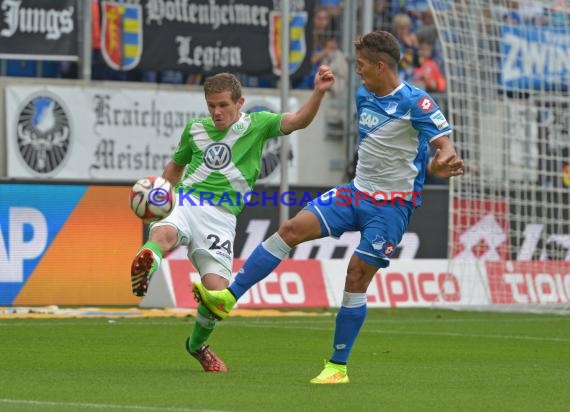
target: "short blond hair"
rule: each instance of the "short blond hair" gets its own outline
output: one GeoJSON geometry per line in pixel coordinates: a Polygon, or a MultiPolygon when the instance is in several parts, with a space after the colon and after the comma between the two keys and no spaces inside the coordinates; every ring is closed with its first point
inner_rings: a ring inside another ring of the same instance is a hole
{"type": "Polygon", "coordinates": [[[219,73],[211,76],[206,79],[203,86],[205,94],[205,96],[226,91],[229,91],[231,94],[232,101],[237,102],[242,96],[241,83],[233,74],[229,73],[219,73]]]}

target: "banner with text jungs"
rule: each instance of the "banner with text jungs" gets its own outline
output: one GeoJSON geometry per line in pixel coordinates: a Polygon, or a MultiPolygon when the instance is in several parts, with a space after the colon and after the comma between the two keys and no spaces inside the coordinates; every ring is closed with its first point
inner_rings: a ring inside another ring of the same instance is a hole
{"type": "Polygon", "coordinates": [[[0,0],[0,58],[7,59],[59,60],[78,61],[79,47],[78,35],[80,31],[78,15],[81,9],[79,0],[60,0],[56,1],[34,0],[24,0],[20,1],[0,0]]]}

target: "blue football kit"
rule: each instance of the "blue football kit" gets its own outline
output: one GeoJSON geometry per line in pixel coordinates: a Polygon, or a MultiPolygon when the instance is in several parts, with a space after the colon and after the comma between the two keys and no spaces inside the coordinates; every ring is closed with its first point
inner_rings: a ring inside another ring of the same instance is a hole
{"type": "MultiPolygon", "coordinates": [[[[384,268],[389,265],[390,257],[401,240],[415,208],[421,205],[423,188],[428,160],[427,152],[428,144],[438,138],[451,133],[451,128],[435,101],[425,92],[403,81],[391,94],[379,97],[361,86],[356,95],[359,143],[358,148],[358,159],[355,178],[347,184],[341,185],[312,200],[304,209],[314,214],[319,222],[322,237],[338,237],[347,231],[359,231],[362,237],[354,253],[362,261],[376,268],[384,268]]],[[[344,289],[341,306],[336,316],[332,355],[321,373],[311,383],[349,383],[346,366],[351,351],[367,313],[367,295],[365,290],[350,290],[344,289]]],[[[287,244],[278,231],[255,248],[227,290],[219,292],[208,292],[218,300],[209,297],[210,308],[222,318],[227,315],[235,303],[247,290],[270,274],[289,254],[293,245],[287,244]]],[[[358,267],[351,275],[362,282],[370,279],[365,277],[373,274],[368,268],[364,268],[364,275],[358,267]]],[[[205,290],[195,284],[193,289],[204,302],[205,290]]],[[[351,272],[350,267],[347,272],[347,283],[351,272]]]]}
{"type": "Polygon", "coordinates": [[[349,183],[335,188],[309,203],[305,208],[317,216],[320,222],[323,237],[327,236],[338,237],[347,231],[361,231],[362,238],[354,253],[364,261],[372,265],[383,268],[389,266],[389,258],[401,240],[409,223],[414,208],[421,206],[423,185],[425,180],[428,157],[427,151],[429,142],[451,133],[451,128],[436,102],[424,91],[403,81],[391,94],[379,98],[362,86],[357,90],[356,99],[359,143],[358,150],[358,161],[354,180],[349,183]]]}

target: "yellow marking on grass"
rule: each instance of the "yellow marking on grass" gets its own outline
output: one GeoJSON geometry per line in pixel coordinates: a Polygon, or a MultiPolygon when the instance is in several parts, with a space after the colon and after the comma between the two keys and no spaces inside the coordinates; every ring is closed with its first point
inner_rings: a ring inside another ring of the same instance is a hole
{"type": "MultiPolygon", "coordinates": [[[[60,308],[57,306],[53,305],[44,307],[0,307],[0,319],[25,319],[78,318],[149,318],[172,317],[195,317],[196,313],[196,309],[181,309],[177,308],[155,309],[129,308],[106,308],[94,307],[72,308],[60,308]]],[[[231,317],[294,317],[305,316],[309,317],[314,316],[331,316],[331,313],[319,311],[280,310],[276,309],[236,309],[231,312],[231,317]]]]}

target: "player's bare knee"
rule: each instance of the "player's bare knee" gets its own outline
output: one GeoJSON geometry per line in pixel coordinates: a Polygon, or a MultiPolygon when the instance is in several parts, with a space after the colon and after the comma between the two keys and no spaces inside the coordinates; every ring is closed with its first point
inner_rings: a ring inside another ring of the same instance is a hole
{"type": "Polygon", "coordinates": [[[281,224],[279,228],[278,233],[286,244],[290,246],[294,246],[300,243],[299,231],[296,226],[294,219],[290,219],[281,224]]]}
{"type": "Polygon", "coordinates": [[[203,284],[207,289],[212,290],[223,290],[229,286],[229,280],[215,273],[208,273],[203,276],[201,280],[203,284]]]}
{"type": "Polygon", "coordinates": [[[356,293],[365,293],[370,283],[373,276],[369,272],[359,265],[350,265],[348,269],[345,284],[345,290],[349,292],[356,293]]]}
{"type": "Polygon", "coordinates": [[[311,212],[301,211],[299,214],[283,223],[279,228],[278,233],[287,244],[292,247],[308,240],[316,239],[322,237],[320,224],[317,218],[311,212]]]}
{"type": "Polygon", "coordinates": [[[174,227],[165,225],[166,226],[160,226],[153,229],[150,234],[149,239],[158,245],[163,252],[170,251],[176,244],[178,240],[178,232],[174,227]]]}

